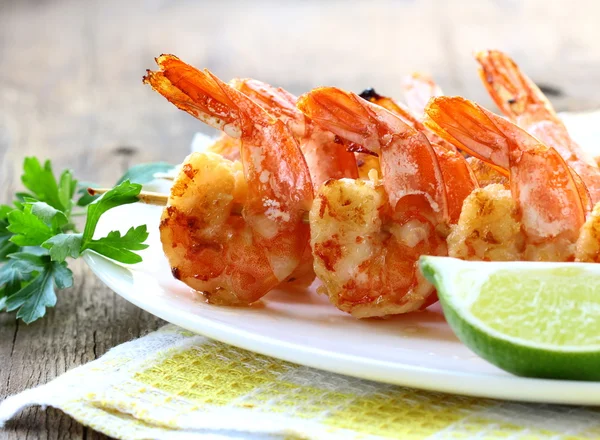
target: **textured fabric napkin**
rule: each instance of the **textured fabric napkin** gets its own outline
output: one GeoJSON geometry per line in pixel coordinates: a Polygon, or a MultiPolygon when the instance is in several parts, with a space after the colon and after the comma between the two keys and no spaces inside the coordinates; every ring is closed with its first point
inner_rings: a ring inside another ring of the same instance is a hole
{"type": "Polygon", "coordinates": [[[0,425],[26,406],[37,404],[57,407],[85,425],[119,439],[253,438],[368,439],[396,438],[405,439],[539,439],[600,439],[600,409],[562,406],[512,403],[429,392],[359,380],[292,364],[256,354],[204,338],[168,324],[158,331],[115,348],[99,359],[70,371],[49,383],[6,399],[0,406],[0,425]]]}

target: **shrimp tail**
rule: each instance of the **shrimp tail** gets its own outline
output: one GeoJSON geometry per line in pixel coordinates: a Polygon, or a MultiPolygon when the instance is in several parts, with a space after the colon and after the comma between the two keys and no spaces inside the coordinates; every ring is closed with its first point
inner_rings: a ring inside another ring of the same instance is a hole
{"type": "Polygon", "coordinates": [[[558,119],[550,102],[533,81],[525,75],[513,60],[503,52],[496,50],[487,50],[474,53],[476,58],[480,65],[479,74],[483,83],[491,97],[504,114],[513,119],[524,117],[534,117],[538,115],[550,116],[554,119],[558,119]]]}
{"type": "Polygon", "coordinates": [[[251,128],[241,126],[250,124],[251,117],[241,118],[237,112],[244,109],[243,100],[238,98],[234,93],[239,93],[227,85],[206,69],[202,71],[187,64],[175,56],[164,54],[155,59],[160,69],[156,71],[147,70],[147,74],[143,77],[143,81],[177,107],[216,129],[223,130],[229,137],[240,138],[244,129],[251,128]]]}
{"type": "Polygon", "coordinates": [[[399,116],[403,121],[420,131],[424,130],[423,125],[410,109],[401,103],[389,97],[381,95],[372,88],[363,91],[359,96],[364,99],[370,102],[378,105],[399,116]]]}
{"type": "Polygon", "coordinates": [[[547,146],[556,149],[578,176],[574,178],[578,184],[582,198],[591,198],[592,202],[600,200],[600,170],[591,156],[572,139],[563,123],[547,98],[531,79],[524,74],[518,66],[508,55],[496,50],[476,52],[475,56],[480,65],[480,75],[487,90],[501,111],[515,123],[526,130],[532,135],[538,138],[547,146]],[[585,192],[589,192],[586,197],[585,192]]]}
{"type": "Polygon", "coordinates": [[[554,148],[549,148],[516,125],[468,100],[458,97],[439,97],[431,100],[426,109],[427,121],[432,120],[431,129],[435,128],[441,137],[451,137],[456,140],[455,144],[483,160],[509,171],[512,195],[518,200],[522,210],[524,227],[530,236],[541,238],[562,234],[576,237],[585,220],[585,208],[575,174],[554,148]]]}
{"type": "Polygon", "coordinates": [[[298,143],[309,168],[315,191],[327,180],[331,178],[354,178],[358,177],[357,165],[353,153],[347,151],[345,146],[335,135],[309,120],[296,106],[298,98],[284,89],[251,79],[234,79],[229,84],[249,97],[274,116],[286,124],[298,143]]]}
{"type": "Polygon", "coordinates": [[[443,94],[441,89],[429,75],[416,72],[411,75],[406,77],[402,82],[402,86],[407,104],[409,108],[414,114],[423,115],[426,105],[431,97],[441,96],[443,94]]]}
{"type": "MultiPolygon", "coordinates": [[[[479,186],[478,179],[486,180],[490,176],[499,181],[506,180],[505,175],[500,173],[486,162],[478,161],[479,166],[476,173],[466,161],[466,159],[450,152],[458,153],[457,146],[450,142],[451,136],[444,138],[437,133],[442,132],[439,127],[433,128],[434,123],[430,118],[428,126],[423,124],[423,117],[425,117],[425,108],[430,99],[438,96],[442,96],[443,92],[430,76],[416,73],[404,80],[405,94],[409,102],[410,111],[421,116],[418,121],[421,128],[415,125],[417,129],[424,132],[434,147],[441,165],[449,199],[451,223],[455,223],[458,219],[465,198],[469,195],[471,191],[479,186]]],[[[477,159],[473,157],[472,162],[477,159]]]]}
{"type": "Polygon", "coordinates": [[[460,149],[486,162],[504,175],[508,175],[509,162],[507,142],[505,137],[498,127],[494,125],[487,115],[486,111],[476,104],[461,97],[443,97],[432,98],[425,109],[426,118],[423,123],[440,137],[456,146],[460,149]],[[472,136],[475,131],[479,135],[476,137],[472,136]]]}
{"type": "Polygon", "coordinates": [[[333,87],[319,87],[303,95],[298,99],[297,106],[306,116],[322,127],[353,143],[362,147],[356,152],[368,152],[379,153],[379,139],[377,133],[377,122],[375,116],[367,106],[365,101],[355,94],[346,92],[333,87]]]}
{"type": "Polygon", "coordinates": [[[249,78],[234,78],[228,84],[238,90],[252,99],[272,115],[278,118],[285,118],[296,119],[298,115],[298,110],[296,106],[297,97],[286,90],[282,88],[273,86],[258,80],[249,78]]]}

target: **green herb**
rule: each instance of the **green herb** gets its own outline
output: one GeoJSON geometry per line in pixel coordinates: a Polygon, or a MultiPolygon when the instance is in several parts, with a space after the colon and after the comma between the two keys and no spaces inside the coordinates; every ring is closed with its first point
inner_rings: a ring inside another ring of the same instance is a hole
{"type": "Polygon", "coordinates": [[[25,187],[33,193],[29,197],[42,201],[68,215],[73,205],[72,199],[77,183],[72,176],[71,171],[65,170],[57,181],[53,173],[50,161],[48,160],[42,166],[37,158],[33,157],[25,158],[23,169],[23,174],[21,179],[25,187]]]}
{"type": "Polygon", "coordinates": [[[143,259],[135,252],[147,248],[144,243],[148,236],[145,225],[133,227],[124,235],[117,231],[111,231],[104,237],[94,237],[98,221],[103,214],[114,207],[136,202],[142,186],[122,178],[118,185],[100,197],[87,197],[81,190],[86,184],[77,182],[70,171],[63,171],[57,179],[54,174],[49,160],[42,165],[37,158],[29,157],[24,160],[22,181],[28,192],[18,192],[12,206],[0,204],[0,260],[5,262],[0,268],[0,311],[16,312],[16,316],[28,324],[44,316],[46,308],[56,305],[56,291],[70,287],[73,282],[72,272],[67,265],[66,258],[78,258],[84,251],[93,251],[120,262],[129,264],[138,263],[143,259]],[[83,232],[78,232],[72,217],[86,213],[85,211],[71,212],[77,206],[82,207],[87,206],[87,217],[83,232]],[[76,193],[82,196],[75,201],[76,193]]]}
{"type": "Polygon", "coordinates": [[[8,255],[18,250],[18,246],[9,240],[13,234],[6,228],[9,226],[8,217],[8,213],[14,209],[14,208],[8,205],[0,205],[0,262],[5,261],[8,255]]]}
{"type": "Polygon", "coordinates": [[[135,228],[131,227],[123,237],[119,231],[112,231],[105,237],[96,240],[92,240],[84,244],[84,249],[90,249],[115,260],[125,263],[134,264],[142,261],[141,257],[133,251],[143,250],[148,246],[143,244],[149,235],[144,224],[135,228]]]}
{"type": "Polygon", "coordinates": [[[155,162],[153,163],[149,163],[139,164],[131,167],[117,183],[118,185],[126,180],[137,183],[143,184],[149,182],[154,179],[154,175],[157,173],[165,173],[173,169],[174,166],[165,162],[155,162]]]}

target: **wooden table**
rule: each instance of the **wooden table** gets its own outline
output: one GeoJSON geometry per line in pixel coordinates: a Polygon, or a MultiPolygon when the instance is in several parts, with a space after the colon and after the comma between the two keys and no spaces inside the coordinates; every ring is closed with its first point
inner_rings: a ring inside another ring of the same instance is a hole
{"type": "MultiPolygon", "coordinates": [[[[551,98],[559,109],[585,110],[600,107],[600,29],[597,24],[600,8],[594,0],[561,2],[552,0],[439,2],[431,1],[322,2],[312,1],[289,3],[272,1],[238,2],[75,0],[20,1],[0,0],[0,202],[8,202],[18,185],[22,159],[29,154],[52,159],[56,171],[69,166],[81,180],[112,184],[131,164],[156,160],[182,161],[195,130],[209,130],[188,115],[178,111],[140,82],[146,68],[153,68],[153,57],[163,52],[172,53],[197,66],[208,67],[222,77],[245,76],[256,77],[299,93],[318,85],[336,85],[356,91],[372,86],[384,94],[400,96],[400,78],[414,70],[430,71],[449,94],[461,94],[487,105],[491,104],[478,80],[471,50],[492,47],[508,50],[535,80],[556,92],[551,98]]],[[[74,262],[75,287],[60,292],[58,305],[41,320],[30,325],[17,322],[12,314],[0,314],[0,398],[48,381],[71,368],[96,359],[112,347],[159,328],[164,322],[124,301],[100,283],[80,261],[74,262]]],[[[34,408],[22,412],[0,435],[7,438],[103,438],[58,411],[34,408]]]]}

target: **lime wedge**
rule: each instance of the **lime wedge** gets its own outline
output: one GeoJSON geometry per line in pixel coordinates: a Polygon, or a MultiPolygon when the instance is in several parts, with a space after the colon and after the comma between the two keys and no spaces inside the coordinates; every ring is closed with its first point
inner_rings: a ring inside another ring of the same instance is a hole
{"type": "Polygon", "coordinates": [[[473,351],[491,363],[507,371],[521,376],[583,380],[600,380],[600,264],[572,263],[505,262],[470,262],[447,257],[423,256],[420,261],[420,267],[426,278],[436,286],[446,319],[458,338],[473,351]]]}

